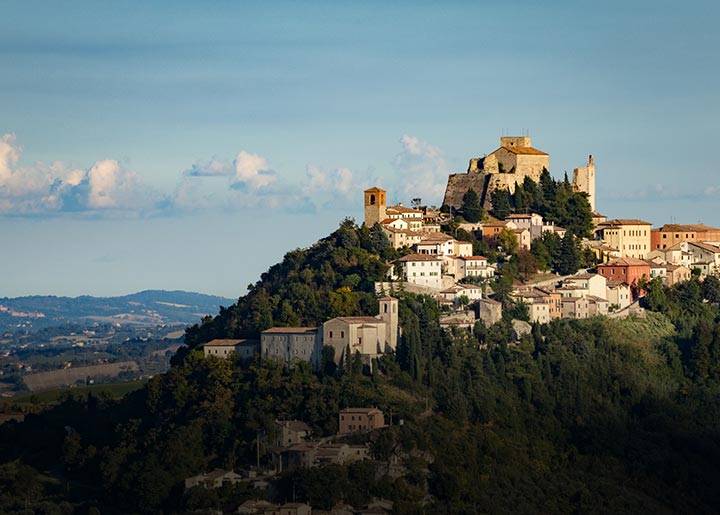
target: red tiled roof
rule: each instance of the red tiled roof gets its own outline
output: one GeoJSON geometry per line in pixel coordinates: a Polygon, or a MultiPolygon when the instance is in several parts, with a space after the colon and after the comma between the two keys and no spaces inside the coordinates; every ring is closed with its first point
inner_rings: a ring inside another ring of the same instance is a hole
{"type": "Polygon", "coordinates": [[[548,155],[547,153],[533,147],[509,146],[503,146],[499,148],[505,149],[515,154],[528,155],[548,155]]]}
{"type": "Polygon", "coordinates": [[[316,327],[273,327],[261,332],[264,334],[301,334],[317,332],[318,328],[316,327]]]}
{"type": "Polygon", "coordinates": [[[249,345],[258,343],[257,340],[241,339],[214,339],[204,344],[204,346],[209,347],[234,346],[242,345],[246,344],[249,345]]]}
{"type": "Polygon", "coordinates": [[[436,255],[426,254],[409,254],[402,257],[397,260],[397,262],[420,261],[441,261],[443,260],[436,255]]]}

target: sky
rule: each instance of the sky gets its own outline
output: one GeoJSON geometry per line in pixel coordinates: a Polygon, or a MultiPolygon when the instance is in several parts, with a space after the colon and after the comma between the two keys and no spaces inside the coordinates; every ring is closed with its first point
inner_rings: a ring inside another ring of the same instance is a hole
{"type": "Polygon", "coordinates": [[[535,146],[551,154],[551,173],[560,177],[594,154],[597,165],[598,210],[610,217],[641,217],[657,225],[672,222],[720,224],[720,172],[716,150],[720,142],[720,33],[716,29],[720,4],[712,1],[657,1],[350,2],[326,1],[286,2],[44,2],[4,0],[0,17],[0,297],[36,294],[77,295],[116,295],[149,288],[184,289],[236,298],[287,251],[308,245],[331,231],[346,216],[361,218],[363,189],[376,184],[387,189],[391,202],[420,197],[429,204],[440,204],[448,173],[466,170],[469,158],[493,151],[501,134],[531,134],[535,146]]]}

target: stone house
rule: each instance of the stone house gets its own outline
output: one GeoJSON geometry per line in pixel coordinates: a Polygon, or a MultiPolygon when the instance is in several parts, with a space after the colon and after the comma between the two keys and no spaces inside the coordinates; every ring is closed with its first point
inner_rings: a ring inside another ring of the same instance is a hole
{"type": "Polygon", "coordinates": [[[247,360],[253,359],[259,353],[259,341],[248,339],[215,339],[203,345],[204,357],[212,356],[224,358],[228,358],[232,355],[239,355],[240,359],[247,360]]]}
{"type": "Polygon", "coordinates": [[[310,435],[312,431],[310,427],[304,422],[297,420],[275,420],[275,427],[277,434],[275,440],[275,445],[279,447],[285,447],[304,442],[310,435]]]}
{"type": "Polygon", "coordinates": [[[295,361],[307,361],[316,371],[320,365],[322,349],[322,332],[316,327],[274,327],[261,332],[260,351],[262,359],[276,359],[290,365],[295,361]]]}
{"type": "Polygon", "coordinates": [[[611,247],[618,250],[622,257],[626,257],[636,259],[645,259],[651,250],[651,223],[637,219],[612,219],[599,224],[596,230],[603,241],[611,247]]]}
{"type": "Polygon", "coordinates": [[[530,233],[531,240],[534,240],[542,236],[544,221],[541,215],[534,213],[528,214],[511,214],[506,217],[504,221],[512,221],[517,227],[517,229],[527,229],[530,233]]]}
{"type": "Polygon", "coordinates": [[[603,276],[599,274],[587,273],[581,273],[563,279],[562,284],[564,286],[572,286],[576,288],[576,291],[582,295],[591,295],[602,298],[606,296],[607,279],[603,276]]]}
{"type": "Polygon", "coordinates": [[[530,250],[532,241],[531,234],[529,230],[524,228],[513,229],[512,232],[516,238],[518,244],[518,248],[524,250],[530,250]]]}
{"type": "Polygon", "coordinates": [[[672,286],[680,282],[690,280],[692,274],[691,270],[687,267],[680,265],[667,264],[666,267],[667,272],[666,275],[666,283],[668,286],[672,286]]]}
{"type": "Polygon", "coordinates": [[[460,278],[467,277],[477,277],[486,279],[494,277],[496,272],[496,267],[488,264],[488,259],[483,256],[465,256],[467,257],[457,258],[461,260],[458,266],[460,278]]]}
{"type": "Polygon", "coordinates": [[[397,229],[384,225],[380,225],[383,231],[390,241],[390,242],[394,249],[399,249],[405,247],[412,247],[421,241],[424,235],[420,232],[407,229],[397,229]]]}
{"type": "Polygon", "coordinates": [[[348,348],[353,356],[357,351],[367,361],[397,347],[397,339],[399,328],[398,299],[388,296],[379,299],[380,314],[374,317],[366,316],[337,317],[324,322],[322,332],[323,344],[334,349],[335,362],[339,363],[344,356],[348,348]]]}
{"type": "Polygon", "coordinates": [[[564,297],[561,299],[562,307],[562,318],[568,318],[583,319],[588,318],[590,311],[590,300],[586,297],[564,297]]]}
{"type": "Polygon", "coordinates": [[[280,471],[312,467],[330,464],[346,464],[367,459],[369,455],[368,447],[364,445],[352,445],[344,443],[307,442],[294,445],[290,447],[276,450],[274,454],[276,469],[280,471]]]}
{"type": "Polygon", "coordinates": [[[535,287],[515,290],[510,296],[517,302],[521,302],[527,305],[529,313],[529,318],[531,323],[539,323],[543,324],[551,321],[551,312],[553,300],[548,290],[535,287]]]}
{"type": "Polygon", "coordinates": [[[362,432],[369,431],[385,427],[385,422],[383,412],[376,408],[345,408],[339,412],[339,426],[338,435],[345,435],[357,432],[362,432]]]}
{"type": "Polygon", "coordinates": [[[442,289],[443,260],[440,256],[425,254],[409,254],[395,261],[392,273],[395,277],[410,283],[437,289],[442,289]]]}
{"type": "Polygon", "coordinates": [[[651,248],[654,250],[665,250],[679,243],[687,241],[692,242],[720,242],[720,229],[701,224],[666,224],[656,229],[652,229],[651,234],[651,248]]]}
{"type": "Polygon", "coordinates": [[[604,315],[608,314],[609,310],[609,302],[605,298],[599,297],[592,295],[587,295],[588,305],[588,316],[595,316],[604,315]]]}
{"type": "Polygon", "coordinates": [[[608,300],[609,306],[613,306],[619,309],[623,309],[631,304],[632,300],[632,293],[629,285],[621,281],[608,280],[607,283],[605,298],[608,300]]]}
{"type": "Polygon", "coordinates": [[[690,268],[698,268],[701,272],[701,276],[710,275],[717,275],[720,271],[720,246],[702,242],[684,242],[682,245],[686,247],[690,257],[691,264],[690,268]]]}
{"type": "Polygon", "coordinates": [[[631,289],[637,289],[637,286],[642,278],[650,279],[650,266],[647,262],[640,259],[628,258],[622,258],[607,263],[598,265],[597,270],[599,274],[612,281],[619,281],[630,285],[631,289]]]}
{"type": "Polygon", "coordinates": [[[439,296],[440,302],[444,304],[456,304],[462,296],[466,297],[470,303],[474,302],[482,298],[482,290],[480,286],[471,284],[458,284],[440,291],[439,296]]]}

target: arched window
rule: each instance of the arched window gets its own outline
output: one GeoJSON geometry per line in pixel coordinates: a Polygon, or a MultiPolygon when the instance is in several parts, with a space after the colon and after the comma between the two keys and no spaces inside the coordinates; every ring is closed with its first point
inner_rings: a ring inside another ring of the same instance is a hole
{"type": "Polygon", "coordinates": [[[371,194],[370,197],[370,205],[375,205],[376,203],[376,198],[374,194],[371,194]]]}

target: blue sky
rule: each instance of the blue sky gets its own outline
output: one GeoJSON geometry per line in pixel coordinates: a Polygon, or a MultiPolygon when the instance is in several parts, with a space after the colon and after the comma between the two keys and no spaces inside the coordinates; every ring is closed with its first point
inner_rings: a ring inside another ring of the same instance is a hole
{"type": "Polygon", "coordinates": [[[493,150],[501,133],[531,132],[535,145],[551,154],[552,173],[559,176],[594,154],[598,165],[598,208],[608,216],[646,218],[655,224],[700,221],[720,225],[720,175],[714,152],[719,140],[720,36],[714,27],[720,14],[717,2],[434,2],[154,2],[3,2],[0,30],[0,296],[39,293],[113,295],[145,288],[192,289],[235,297],[290,248],[307,245],[333,228],[345,215],[360,216],[361,188],[377,182],[399,201],[418,195],[439,203],[447,172],[465,170],[469,157],[493,150]]]}

